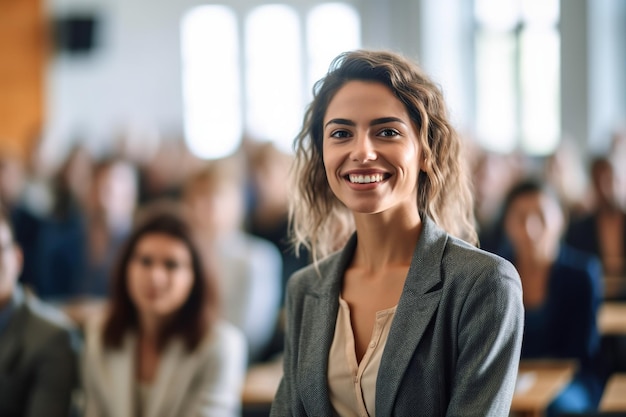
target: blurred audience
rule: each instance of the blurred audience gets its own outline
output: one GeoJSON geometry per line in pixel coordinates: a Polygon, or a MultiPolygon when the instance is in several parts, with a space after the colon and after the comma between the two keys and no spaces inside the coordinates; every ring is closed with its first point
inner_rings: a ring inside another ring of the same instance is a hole
{"type": "Polygon", "coordinates": [[[120,261],[113,275],[113,284],[109,308],[104,316],[91,319],[86,325],[86,346],[82,366],[86,404],[85,417],[99,416],[120,417],[136,416],[219,417],[233,417],[240,414],[242,389],[247,361],[244,336],[235,327],[218,318],[218,296],[216,276],[206,268],[189,226],[180,214],[171,209],[154,208],[142,216],[121,252],[120,261]]]}
{"type": "Polygon", "coordinates": [[[24,163],[18,154],[6,150],[0,152],[0,207],[7,211],[15,233],[15,240],[22,249],[24,260],[21,275],[21,282],[32,287],[36,283],[38,271],[37,270],[40,235],[43,224],[42,216],[29,206],[26,199],[26,188],[27,174],[24,163]]]}
{"type": "Polygon", "coordinates": [[[288,204],[290,172],[293,156],[280,151],[272,142],[264,142],[251,149],[248,157],[250,192],[251,196],[250,207],[246,224],[247,230],[251,233],[273,243],[280,251],[282,258],[282,273],[283,289],[282,300],[288,279],[294,272],[310,263],[309,254],[303,251],[297,257],[290,242],[288,227],[288,204]]]}
{"type": "Polygon", "coordinates": [[[484,150],[474,151],[472,164],[475,210],[480,247],[488,251],[493,251],[501,237],[501,230],[498,223],[502,201],[507,191],[513,183],[517,181],[523,174],[525,167],[519,155],[500,154],[484,150]]]}
{"type": "Polygon", "coordinates": [[[550,358],[573,359],[578,361],[579,370],[572,381],[549,406],[547,416],[551,417],[567,412],[588,412],[596,409],[602,392],[604,376],[602,372],[604,367],[600,362],[600,337],[596,323],[598,310],[602,298],[601,265],[595,256],[584,254],[560,242],[567,220],[556,194],[539,180],[525,180],[514,185],[505,198],[503,216],[504,237],[497,251],[515,265],[521,277],[525,312],[525,323],[522,358],[550,358]]]}
{"type": "Polygon", "coordinates": [[[136,168],[130,163],[124,160],[116,158],[106,158],[94,165],[86,214],[88,250],[86,268],[76,290],[78,296],[87,297],[104,297],[108,294],[110,274],[119,249],[130,233],[138,198],[138,184],[136,168]]]}
{"type": "Polygon", "coordinates": [[[193,229],[202,251],[207,257],[214,256],[223,302],[222,316],[242,330],[247,338],[251,363],[264,360],[265,352],[273,336],[280,310],[281,284],[281,257],[277,248],[268,241],[254,236],[244,231],[243,226],[245,215],[245,177],[244,166],[238,156],[208,162],[205,168],[197,172],[189,178],[184,188],[184,201],[189,210],[193,229]]]}
{"type": "Polygon", "coordinates": [[[572,139],[568,137],[564,137],[555,151],[547,157],[544,165],[543,174],[547,182],[557,193],[565,209],[570,216],[578,216],[583,214],[589,210],[592,203],[592,199],[588,194],[588,181],[586,169],[580,149],[572,139]]]}
{"type": "Polygon", "coordinates": [[[616,168],[611,158],[597,157],[591,163],[591,179],[594,201],[593,209],[589,214],[572,220],[566,234],[566,240],[571,246],[596,255],[601,259],[605,276],[626,277],[626,209],[622,204],[621,194],[626,187],[626,178],[620,178],[621,171],[616,168]]]}
{"type": "Polygon", "coordinates": [[[77,331],[72,324],[63,314],[40,301],[29,291],[25,289],[17,282],[22,264],[22,253],[14,239],[8,216],[0,209],[0,416],[42,417],[67,417],[71,411],[73,394],[78,387],[78,355],[79,343],[77,331]]]}
{"type": "Polygon", "coordinates": [[[81,145],[76,145],[69,153],[53,176],[50,181],[53,199],[51,211],[44,219],[40,234],[36,255],[37,259],[37,269],[35,278],[32,284],[34,291],[45,300],[57,302],[73,298],[77,293],[77,289],[84,276],[86,266],[88,249],[86,217],[87,193],[91,186],[91,179],[93,159],[90,153],[81,145]]]}

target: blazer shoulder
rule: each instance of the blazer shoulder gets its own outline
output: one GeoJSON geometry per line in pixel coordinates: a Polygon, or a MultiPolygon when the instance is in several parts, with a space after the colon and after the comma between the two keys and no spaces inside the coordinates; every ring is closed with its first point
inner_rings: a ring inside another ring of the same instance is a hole
{"type": "Polygon", "coordinates": [[[342,251],[338,251],[321,260],[317,264],[312,263],[300,269],[292,274],[287,283],[288,291],[292,293],[304,291],[305,292],[314,288],[318,289],[332,284],[335,276],[339,268],[342,255],[342,251]]]}
{"type": "Polygon", "coordinates": [[[24,318],[23,329],[26,333],[27,337],[33,342],[38,341],[42,343],[48,343],[52,340],[66,341],[77,337],[78,331],[78,327],[60,310],[43,302],[31,295],[27,294],[22,307],[24,310],[24,318]]]}
{"type": "Polygon", "coordinates": [[[206,353],[218,351],[223,351],[226,353],[235,354],[235,353],[239,355],[246,350],[246,340],[242,331],[232,324],[224,320],[218,320],[213,325],[211,329],[204,338],[199,348],[202,352],[206,353]]]}
{"type": "Polygon", "coordinates": [[[505,258],[472,245],[455,237],[450,237],[447,242],[442,261],[442,268],[447,275],[477,276],[484,275],[497,279],[501,279],[505,280],[512,279],[519,282],[519,275],[513,264],[505,258]]]}

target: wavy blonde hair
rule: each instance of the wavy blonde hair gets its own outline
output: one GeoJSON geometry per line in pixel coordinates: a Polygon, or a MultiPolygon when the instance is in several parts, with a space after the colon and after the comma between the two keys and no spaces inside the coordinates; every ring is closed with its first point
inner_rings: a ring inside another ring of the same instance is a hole
{"type": "Polygon", "coordinates": [[[385,51],[356,50],[342,53],[333,60],[326,75],[313,86],[313,99],[305,113],[302,129],[294,141],[295,159],[293,167],[294,190],[290,204],[290,219],[291,237],[297,253],[303,246],[308,249],[316,261],[342,246],[354,229],[352,214],[333,194],[327,181],[322,152],[323,122],[329,103],[340,88],[348,82],[353,80],[377,82],[387,86],[405,106],[418,131],[419,143],[425,163],[418,177],[417,209],[432,218],[435,222],[449,233],[473,244],[477,244],[471,187],[464,158],[461,158],[461,140],[448,119],[447,110],[441,90],[418,65],[396,53],[385,51]]]}

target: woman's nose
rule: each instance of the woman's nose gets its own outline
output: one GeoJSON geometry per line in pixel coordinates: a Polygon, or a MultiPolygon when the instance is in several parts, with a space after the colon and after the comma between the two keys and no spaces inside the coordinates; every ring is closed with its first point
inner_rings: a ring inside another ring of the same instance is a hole
{"type": "Polygon", "coordinates": [[[164,285],[168,279],[168,275],[166,269],[163,265],[157,263],[157,264],[152,265],[148,272],[148,275],[152,285],[156,287],[160,287],[164,285]]]}
{"type": "Polygon", "coordinates": [[[374,144],[368,136],[364,134],[360,134],[355,137],[353,143],[353,148],[351,152],[351,159],[356,162],[363,163],[370,161],[377,160],[377,155],[376,150],[374,144]]]}

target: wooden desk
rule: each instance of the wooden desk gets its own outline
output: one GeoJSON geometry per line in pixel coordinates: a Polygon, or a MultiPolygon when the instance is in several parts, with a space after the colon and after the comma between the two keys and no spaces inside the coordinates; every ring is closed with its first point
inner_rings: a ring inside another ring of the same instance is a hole
{"type": "Polygon", "coordinates": [[[603,412],[610,412],[617,411],[626,412],[626,373],[619,373],[612,375],[606,386],[600,403],[599,410],[603,412]]]}
{"type": "Polygon", "coordinates": [[[598,313],[598,326],[599,330],[602,335],[626,335],[626,303],[622,302],[604,302],[601,306],[598,313]]]}
{"type": "Polygon", "coordinates": [[[531,361],[525,360],[520,362],[518,378],[518,384],[515,391],[512,403],[511,411],[520,416],[529,417],[538,417],[543,416],[548,405],[571,380],[577,368],[576,363],[572,361],[535,360],[531,361]]]}
{"type": "MultiPolygon", "coordinates": [[[[513,399],[511,410],[520,416],[529,417],[537,417],[542,416],[546,408],[555,397],[570,381],[577,367],[575,362],[569,361],[536,360],[531,361],[521,361],[519,369],[520,381],[525,380],[531,384],[523,389],[516,389],[513,399]]],[[[282,376],[282,358],[268,364],[257,365],[249,369],[245,382],[242,398],[243,407],[270,406],[273,400],[282,376]]]]}
{"type": "Polygon", "coordinates": [[[253,366],[248,371],[244,385],[242,396],[243,407],[270,406],[278,389],[283,373],[283,363],[281,358],[272,362],[253,366]]]}

